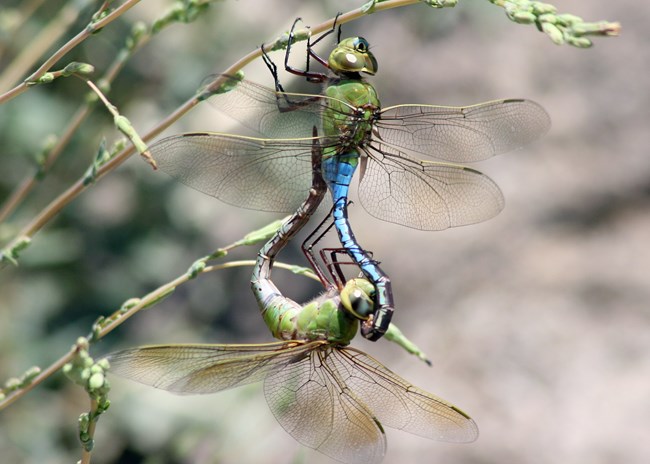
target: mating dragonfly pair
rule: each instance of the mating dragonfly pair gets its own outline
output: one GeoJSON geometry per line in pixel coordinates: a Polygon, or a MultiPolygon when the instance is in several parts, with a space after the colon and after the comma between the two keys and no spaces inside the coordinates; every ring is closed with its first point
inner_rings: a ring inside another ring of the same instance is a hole
{"type": "Polygon", "coordinates": [[[366,210],[375,217],[422,230],[436,230],[484,221],[503,209],[503,196],[494,182],[482,173],[451,162],[474,162],[524,145],[546,133],[550,124],[547,113],[534,102],[518,99],[500,100],[467,107],[445,107],[429,105],[398,105],[381,109],[375,88],[361,77],[361,73],[376,74],[377,63],[365,38],[342,39],[326,61],[311,48],[328,33],[308,46],[307,69],[301,72],[287,64],[294,32],[292,28],[285,57],[285,69],[324,86],[323,95],[284,93],[272,61],[265,57],[275,79],[275,90],[231,76],[221,76],[228,91],[210,98],[217,107],[259,133],[263,138],[214,133],[190,133],[164,139],[149,147],[160,168],[186,184],[232,205],[268,211],[296,211],[259,253],[251,284],[267,327],[280,342],[260,345],[181,345],[141,347],[109,355],[115,373],[176,393],[210,393],[264,379],[266,399],[278,421],[298,441],[343,462],[380,462],[386,446],[382,424],[433,439],[456,442],[474,441],[478,434],[476,424],[460,409],[415,387],[363,353],[348,346],[360,326],[363,335],[373,341],[384,335],[424,359],[424,355],[390,323],[394,307],[389,278],[357,241],[348,222],[348,190],[356,169],[360,167],[359,199],[366,210]],[[328,189],[333,203],[330,216],[344,250],[365,276],[339,285],[340,265],[335,262],[325,271],[308,255],[327,290],[323,296],[303,306],[283,296],[270,279],[275,256],[308,221],[323,198],[328,189]],[[312,58],[331,70],[332,76],[308,70],[312,58]],[[443,161],[422,161],[416,155],[431,156],[443,161]]]}

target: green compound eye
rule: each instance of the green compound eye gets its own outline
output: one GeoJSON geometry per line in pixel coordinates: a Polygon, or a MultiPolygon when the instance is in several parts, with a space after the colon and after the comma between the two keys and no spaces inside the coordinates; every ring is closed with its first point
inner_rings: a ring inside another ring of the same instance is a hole
{"type": "Polygon", "coordinates": [[[369,45],[367,41],[360,37],[355,40],[355,41],[353,45],[355,50],[364,53],[369,50],[369,45]]]}
{"type": "Polygon", "coordinates": [[[375,290],[373,285],[365,279],[358,278],[348,281],[343,289],[340,293],[343,308],[356,318],[362,320],[367,320],[374,309],[374,303],[373,298],[375,290]]]}

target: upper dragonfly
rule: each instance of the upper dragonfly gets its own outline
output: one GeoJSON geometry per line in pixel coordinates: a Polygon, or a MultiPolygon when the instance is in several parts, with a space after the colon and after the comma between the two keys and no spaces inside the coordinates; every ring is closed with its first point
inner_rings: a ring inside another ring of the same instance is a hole
{"type": "MultiPolygon", "coordinates": [[[[332,197],[334,222],[342,245],[376,288],[372,321],[361,331],[366,338],[376,340],[388,329],[394,306],[389,278],[357,242],[347,219],[348,190],[356,169],[360,164],[359,199],[364,208],[376,218],[422,230],[438,230],[480,222],[495,216],[503,207],[504,199],[497,185],[481,172],[452,162],[475,162],[525,145],[543,135],[550,126],[549,116],[539,104],[523,99],[498,100],[466,107],[405,104],[382,108],[375,88],[362,78],[361,73],[376,74],[378,66],[367,41],[360,37],[341,40],[327,60],[318,59],[332,71],[330,75],[307,72],[307,78],[325,83],[324,95],[293,93],[270,89],[234,76],[221,76],[226,91],[209,98],[215,106],[262,136],[256,137],[217,133],[189,133],[165,138],[150,147],[154,158],[163,170],[190,186],[230,204],[252,209],[282,212],[292,211],[304,199],[311,180],[312,127],[318,127],[318,142],[323,149],[322,172],[332,197]],[[441,161],[419,160],[419,156],[433,157],[441,161]]],[[[310,56],[317,56],[311,49],[310,56]]]]}

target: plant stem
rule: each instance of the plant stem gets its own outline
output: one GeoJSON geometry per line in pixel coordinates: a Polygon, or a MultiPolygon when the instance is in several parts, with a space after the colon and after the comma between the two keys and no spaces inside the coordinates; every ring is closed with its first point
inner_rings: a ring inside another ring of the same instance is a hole
{"type": "Polygon", "coordinates": [[[23,47],[20,52],[5,69],[0,76],[0,89],[6,88],[13,84],[30,69],[41,56],[46,51],[61,38],[71,24],[77,20],[81,9],[75,2],[71,2],[60,11],[58,15],[49,22],[27,46],[23,47]]]}
{"type": "MultiPolygon", "coordinates": [[[[82,457],[79,464],[90,464],[92,454],[92,450],[88,450],[82,446],[82,457]]],[[[97,420],[91,418],[90,422],[88,426],[88,438],[93,439],[96,427],[97,420]]],[[[97,410],[98,404],[97,400],[93,398],[90,398],[90,408],[91,414],[97,410]]]]}
{"type": "MultiPolygon", "coordinates": [[[[47,153],[46,157],[39,169],[36,175],[28,175],[23,180],[11,194],[0,210],[0,224],[19,206],[36,184],[41,176],[48,172],[51,167],[68,144],[72,137],[90,113],[94,103],[93,101],[87,101],[79,107],[61,136],[47,153]]],[[[147,34],[136,41],[133,47],[125,49],[121,52],[118,52],[117,56],[99,81],[104,85],[110,86],[130,57],[142,48],[152,38],[151,34],[147,34]]]]}
{"type": "Polygon", "coordinates": [[[14,190],[0,210],[0,224],[16,209],[38,182],[40,178],[39,174],[46,173],[61,153],[81,124],[90,112],[91,105],[87,104],[80,107],[70,121],[63,134],[56,142],[48,154],[42,165],[35,174],[26,176],[14,190]]]}
{"type": "MultiPolygon", "coordinates": [[[[26,91],[29,87],[29,83],[37,80],[41,77],[58,61],[69,52],[93,34],[112,22],[138,3],[140,0],[126,0],[125,2],[103,18],[94,23],[92,22],[84,29],[60,48],[49,58],[31,75],[15,87],[0,96],[0,104],[4,103],[26,91]]],[[[102,5],[100,10],[96,14],[101,13],[106,5],[102,5]]]]}

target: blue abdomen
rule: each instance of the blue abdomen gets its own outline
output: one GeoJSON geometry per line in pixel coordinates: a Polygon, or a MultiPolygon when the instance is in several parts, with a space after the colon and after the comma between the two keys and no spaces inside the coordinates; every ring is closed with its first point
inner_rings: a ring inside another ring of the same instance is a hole
{"type": "Polygon", "coordinates": [[[322,159],[322,175],[332,194],[333,203],[342,198],[347,198],[350,185],[356,169],[358,165],[359,155],[355,150],[344,154],[335,154],[322,159]]]}

